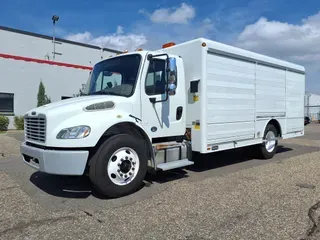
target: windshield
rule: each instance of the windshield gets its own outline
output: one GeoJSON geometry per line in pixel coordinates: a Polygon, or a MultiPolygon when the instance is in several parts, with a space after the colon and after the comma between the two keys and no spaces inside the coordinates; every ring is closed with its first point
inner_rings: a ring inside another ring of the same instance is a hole
{"type": "Polygon", "coordinates": [[[137,54],[133,54],[131,55],[126,55],[106,60],[96,64],[94,67],[83,92],[84,95],[93,95],[98,94],[113,95],[129,97],[133,94],[135,85],[136,83],[141,59],[141,55],[137,54]]]}

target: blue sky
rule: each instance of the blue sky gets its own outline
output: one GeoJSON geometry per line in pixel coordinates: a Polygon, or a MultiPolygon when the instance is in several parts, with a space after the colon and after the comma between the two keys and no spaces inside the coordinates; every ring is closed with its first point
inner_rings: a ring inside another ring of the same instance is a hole
{"type": "Polygon", "coordinates": [[[304,65],[307,70],[307,89],[320,93],[320,84],[318,80],[320,75],[320,1],[316,0],[226,0],[222,1],[212,0],[183,1],[173,0],[148,1],[144,0],[127,1],[123,0],[111,1],[98,0],[94,1],[79,0],[75,1],[63,1],[59,0],[49,1],[1,0],[0,15],[0,25],[51,35],[52,31],[51,15],[56,14],[60,16],[57,26],[57,35],[60,37],[121,50],[127,49],[132,50],[138,47],[150,49],[160,48],[163,43],[170,41],[180,42],[201,36],[290,61],[304,65]]]}

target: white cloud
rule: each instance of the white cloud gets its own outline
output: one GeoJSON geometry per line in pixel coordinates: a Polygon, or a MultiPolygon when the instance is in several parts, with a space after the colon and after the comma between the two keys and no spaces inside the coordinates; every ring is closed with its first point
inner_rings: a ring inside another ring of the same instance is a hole
{"type": "Polygon", "coordinates": [[[87,32],[82,33],[72,34],[66,36],[65,38],[68,40],[74,41],[76,42],[89,43],[92,39],[93,38],[91,33],[86,31],[87,32]]]}
{"type": "Polygon", "coordinates": [[[147,37],[143,34],[133,34],[135,33],[124,34],[124,30],[122,26],[118,26],[116,32],[112,34],[110,34],[99,36],[93,36],[90,32],[86,32],[74,34],[70,34],[65,37],[66,39],[74,41],[79,42],[90,44],[113,49],[122,51],[127,50],[131,51],[136,49],[141,46],[147,43],[147,37]]]}
{"type": "Polygon", "coordinates": [[[134,28],[134,32],[144,33],[147,37],[148,41],[143,48],[152,50],[159,49],[165,43],[173,41],[178,44],[182,42],[191,40],[195,38],[202,37],[212,38],[211,36],[214,30],[214,23],[208,18],[203,20],[202,20],[188,24],[176,25],[161,25],[154,23],[147,24],[145,23],[136,24],[134,28]]]}
{"type": "Polygon", "coordinates": [[[118,34],[123,34],[124,31],[122,26],[118,26],[116,32],[116,34],[120,35],[118,34]]]}
{"type": "Polygon", "coordinates": [[[150,14],[144,10],[141,10],[138,12],[146,15],[149,16],[150,20],[155,23],[160,23],[181,24],[186,24],[192,19],[195,17],[195,8],[192,6],[185,3],[181,3],[180,7],[164,8],[157,9],[152,13],[150,14]]]}
{"type": "Polygon", "coordinates": [[[318,13],[301,20],[300,24],[293,24],[277,21],[271,21],[263,17],[254,23],[246,26],[244,29],[239,35],[237,39],[236,45],[243,48],[286,60],[300,64],[306,67],[307,75],[307,88],[315,89],[320,92],[320,84],[318,81],[320,70],[320,66],[318,63],[320,60],[320,11],[318,13]]]}
{"type": "Polygon", "coordinates": [[[313,61],[320,53],[320,45],[318,44],[320,41],[320,11],[318,14],[311,16],[306,19],[302,20],[301,24],[296,25],[277,21],[270,21],[263,17],[253,24],[246,26],[242,33],[238,37],[238,45],[244,48],[265,53],[292,60],[296,60],[304,62],[313,61]]]}

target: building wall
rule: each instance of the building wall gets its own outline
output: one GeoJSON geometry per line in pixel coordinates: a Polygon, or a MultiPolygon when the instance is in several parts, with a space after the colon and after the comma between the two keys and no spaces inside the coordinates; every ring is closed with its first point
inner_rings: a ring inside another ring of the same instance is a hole
{"type": "Polygon", "coordinates": [[[320,112],[320,95],[310,93],[306,93],[305,98],[305,116],[309,116],[314,122],[314,120],[318,120],[318,115],[320,112]]]}
{"type": "MultiPolygon", "coordinates": [[[[52,37],[24,32],[17,30],[0,27],[0,93],[14,93],[14,112],[12,116],[9,116],[10,120],[9,129],[14,128],[13,121],[13,115],[20,116],[37,105],[37,95],[40,82],[41,80],[45,87],[46,93],[52,102],[61,100],[62,96],[71,97],[78,92],[82,85],[86,83],[91,68],[94,64],[102,59],[115,55],[119,51],[108,49],[104,49],[94,46],[66,41],[62,39],[57,39],[55,60],[53,62],[53,48],[52,37]]],[[[0,115],[9,115],[6,113],[0,113],[0,115]]]]}

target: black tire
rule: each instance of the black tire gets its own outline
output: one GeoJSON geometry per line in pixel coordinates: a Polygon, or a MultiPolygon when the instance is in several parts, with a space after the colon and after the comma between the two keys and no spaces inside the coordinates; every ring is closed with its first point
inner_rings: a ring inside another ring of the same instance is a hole
{"type": "MultiPolygon", "coordinates": [[[[266,143],[262,143],[258,148],[259,157],[263,159],[269,159],[273,158],[275,154],[277,151],[278,144],[278,140],[276,140],[274,149],[272,150],[274,151],[268,151],[266,145],[266,143]]],[[[262,139],[266,139],[266,137],[269,132],[273,132],[274,136],[277,137],[278,137],[278,135],[277,130],[275,126],[271,124],[268,124],[266,128],[264,134],[264,138],[262,139]]]]}
{"type": "Polygon", "coordinates": [[[89,176],[91,182],[95,190],[100,194],[109,198],[116,198],[124,196],[132,193],[136,191],[140,188],[147,173],[148,159],[146,152],[145,145],[144,141],[136,138],[131,135],[125,134],[119,134],[109,138],[101,145],[93,156],[90,161],[89,176]],[[135,177],[131,182],[126,185],[118,185],[112,182],[108,173],[108,162],[111,161],[111,157],[114,152],[123,147],[127,147],[133,149],[137,154],[139,158],[139,169],[135,177]]]}

